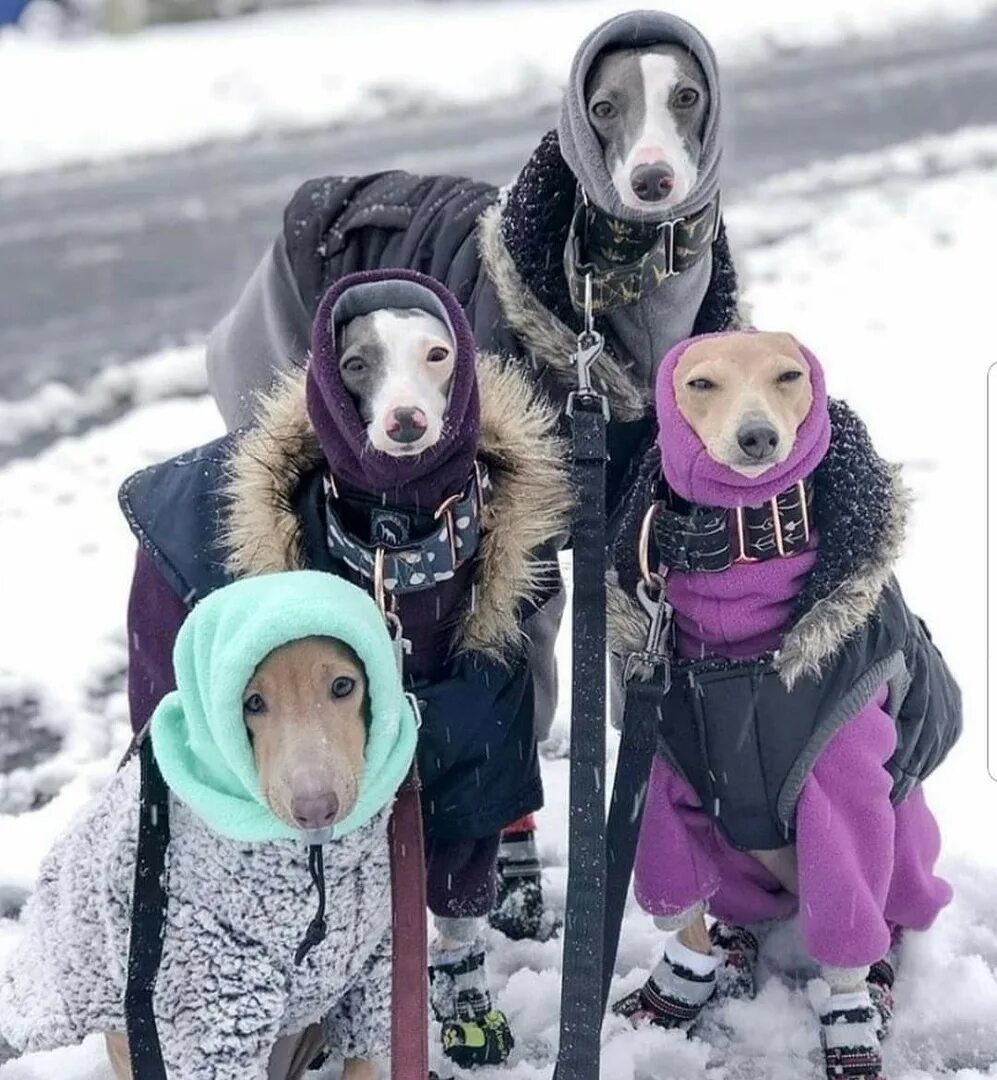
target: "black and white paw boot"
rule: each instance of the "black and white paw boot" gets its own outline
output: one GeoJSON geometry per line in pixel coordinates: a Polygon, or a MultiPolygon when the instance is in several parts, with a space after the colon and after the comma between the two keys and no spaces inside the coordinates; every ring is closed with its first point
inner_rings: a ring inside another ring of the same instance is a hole
{"type": "Polygon", "coordinates": [[[759,946],[757,937],[745,928],[717,921],[708,932],[715,951],[721,958],[717,973],[716,1000],[738,999],[753,1000],[757,991],[755,970],[758,958],[759,946]]]}
{"type": "Polygon", "coordinates": [[[831,991],[818,1007],[821,1029],[821,1043],[828,1080],[885,1080],[879,1038],[879,1016],[866,985],[850,990],[837,990],[831,982],[831,991]]]}
{"type": "Polygon", "coordinates": [[[708,956],[688,948],[675,937],[667,943],[663,957],[644,985],[614,1004],[612,1008],[614,1014],[626,1017],[636,1027],[646,1023],[665,1028],[688,1029],[695,1023],[705,1005],[717,990],[717,969],[723,957],[716,951],[708,956]]]}
{"type": "Polygon", "coordinates": [[[514,1046],[514,1041],[506,1016],[494,1008],[488,984],[484,943],[478,938],[455,948],[442,949],[437,945],[432,946],[430,956],[430,1000],[434,1015],[441,1024],[441,1040],[444,1055],[458,1067],[467,1068],[504,1064],[514,1046]]]}
{"type": "Polygon", "coordinates": [[[553,936],[559,927],[557,921],[545,911],[541,874],[542,866],[536,843],[532,815],[503,831],[497,861],[497,899],[495,907],[489,917],[490,925],[511,940],[531,939],[544,941],[553,936]]]}
{"type": "Polygon", "coordinates": [[[888,1036],[892,1025],[894,1010],[893,987],[898,966],[902,934],[898,927],[894,932],[890,948],[885,957],[871,965],[867,979],[870,997],[878,1015],[878,1034],[880,1042],[888,1036]]]}

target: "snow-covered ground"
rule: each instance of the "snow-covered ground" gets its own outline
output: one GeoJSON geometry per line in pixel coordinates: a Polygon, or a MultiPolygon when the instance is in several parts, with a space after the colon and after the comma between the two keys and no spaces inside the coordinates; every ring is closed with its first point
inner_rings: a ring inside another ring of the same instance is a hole
{"type": "MultiPolygon", "coordinates": [[[[726,210],[758,325],[792,330],[823,358],[832,394],[847,398],[867,420],[881,453],[904,463],[919,500],[901,575],[911,604],[926,617],[964,687],[967,723],[964,740],[928,788],[945,835],[944,871],[956,885],[956,901],[929,933],[909,939],[897,989],[897,1022],[885,1056],[890,1080],[997,1078],[997,854],[992,832],[997,790],[985,767],[985,569],[984,492],[986,368],[993,355],[990,251],[986,229],[997,184],[997,130],[977,130],[783,176],[726,210]]],[[[46,846],[76,808],[108,776],[127,738],[127,721],[119,684],[124,652],[123,612],[134,547],[113,500],[119,480],[136,467],[212,437],[221,426],[207,399],[145,403],[118,422],[59,442],[35,459],[0,469],[0,559],[4,618],[0,622],[0,696],[34,693],[67,737],[61,753],[45,765],[0,780],[0,902],[14,907],[30,888],[46,846]],[[58,793],[43,808],[20,813],[38,791],[58,793]]],[[[728,1004],[711,1042],[608,1022],[603,1036],[606,1080],[818,1080],[817,1031],[804,991],[771,977],[755,1002],[728,1004]]],[[[478,1074],[515,1080],[548,1078],[557,1032],[559,944],[510,943],[494,938],[498,1004],[509,1016],[519,1042],[509,1068],[478,1074]]],[[[540,824],[549,898],[563,905],[565,877],[568,702],[564,702],[544,768],[549,800],[540,824]]],[[[79,1049],[27,1059],[0,1069],[1,1080],[109,1080],[94,1041],[79,1049]]],[[[618,965],[617,994],[642,982],[661,943],[650,922],[631,903],[618,965]]],[[[15,921],[0,921],[0,961],[19,933],[15,921]]],[[[785,933],[772,943],[770,961],[776,965],[788,946],[785,933]]]]}
{"type": "MultiPolygon", "coordinates": [[[[0,174],[165,150],[211,140],[238,138],[261,132],[347,122],[530,93],[533,100],[554,100],[577,44],[593,25],[628,6],[620,0],[532,0],[384,3],[269,13],[233,21],[155,28],[130,37],[52,40],[7,29],[0,36],[0,174]],[[382,28],[372,39],[370,26],[382,28]]],[[[816,5],[790,0],[759,0],[745,5],[723,0],[671,0],[668,9],[695,22],[711,38],[724,62],[744,63],[772,48],[817,44],[892,31],[920,21],[971,17],[992,7],[995,0],[830,0],[816,5]]]]}

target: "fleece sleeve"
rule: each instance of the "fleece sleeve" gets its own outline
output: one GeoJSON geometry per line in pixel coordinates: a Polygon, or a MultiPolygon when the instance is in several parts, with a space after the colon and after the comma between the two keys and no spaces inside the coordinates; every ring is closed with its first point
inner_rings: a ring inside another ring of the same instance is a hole
{"type": "Polygon", "coordinates": [[[391,1019],[391,958],[392,940],[390,929],[369,958],[355,984],[323,1019],[323,1027],[330,1049],[346,1058],[387,1059],[390,1053],[391,1019]]]}
{"type": "Polygon", "coordinates": [[[137,556],[128,604],[127,621],[128,645],[128,698],[133,731],[138,732],[144,727],[161,699],[176,687],[172,658],[173,647],[179,629],[187,615],[187,610],[182,601],[170,587],[149,556],[140,549],[137,556]]]}
{"type": "Polygon", "coordinates": [[[804,939],[811,956],[823,965],[850,968],[866,966],[885,956],[890,944],[890,931],[885,918],[886,903],[894,868],[895,814],[890,799],[892,779],[885,766],[896,746],[895,721],[881,708],[886,696],[885,687],[833,738],[821,754],[803,788],[797,809],[797,840],[801,920],[804,939]]]}
{"type": "Polygon", "coordinates": [[[209,387],[229,431],[251,420],[256,391],[268,390],[276,373],[294,365],[303,366],[310,345],[311,319],[300,296],[289,261],[284,237],[281,233],[264,256],[232,309],[212,330],[207,341],[207,363],[209,387]]]}

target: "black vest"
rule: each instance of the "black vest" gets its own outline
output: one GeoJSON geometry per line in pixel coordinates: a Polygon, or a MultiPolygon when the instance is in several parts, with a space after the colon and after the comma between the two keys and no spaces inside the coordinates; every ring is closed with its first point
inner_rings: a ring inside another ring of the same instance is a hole
{"type": "Polygon", "coordinates": [[[869,620],[843,645],[818,678],[803,677],[788,691],[774,668],[772,656],[748,661],[713,659],[675,662],[670,690],[664,698],[659,729],[659,753],[684,776],[731,843],[740,850],[778,849],[794,840],[796,806],[804,784],[821,752],[885,682],[890,690],[886,708],[897,724],[897,749],[886,766],[894,781],[892,802],[899,803],[941,763],[961,732],[961,694],[924,624],[910,612],[895,581],[890,580],[869,620]]]}

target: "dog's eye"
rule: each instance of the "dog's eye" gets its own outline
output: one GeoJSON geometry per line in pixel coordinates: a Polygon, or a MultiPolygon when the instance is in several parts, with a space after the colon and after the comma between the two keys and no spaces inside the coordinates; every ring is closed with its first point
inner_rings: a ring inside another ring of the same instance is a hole
{"type": "Polygon", "coordinates": [[[333,698],[340,699],[348,697],[353,691],[356,685],[356,681],[352,678],[344,676],[340,676],[333,680],[331,687],[331,694],[333,698]]]}
{"type": "Polygon", "coordinates": [[[343,361],[342,370],[354,373],[359,373],[365,371],[365,365],[363,360],[358,356],[352,356],[343,361]]]}
{"type": "Polygon", "coordinates": [[[701,391],[708,391],[716,388],[716,383],[710,379],[703,377],[690,380],[687,385],[691,388],[701,391]]]}
{"type": "Polygon", "coordinates": [[[445,361],[450,355],[449,350],[443,347],[434,347],[429,350],[426,358],[428,362],[435,363],[445,361]]]}
{"type": "Polygon", "coordinates": [[[786,384],[794,382],[802,377],[802,372],[798,370],[791,370],[781,373],[778,377],[777,382],[781,384],[786,384]]]}
{"type": "Polygon", "coordinates": [[[255,715],[260,714],[266,711],[266,702],[262,695],[258,693],[252,693],[244,702],[244,708],[245,712],[255,715]]]}
{"type": "Polygon", "coordinates": [[[601,100],[594,103],[591,108],[592,115],[600,119],[608,119],[615,115],[616,110],[613,104],[607,100],[601,100]]]}
{"type": "Polygon", "coordinates": [[[678,107],[687,108],[694,106],[699,100],[700,96],[698,91],[690,87],[686,87],[677,92],[674,99],[675,103],[678,107]]]}

